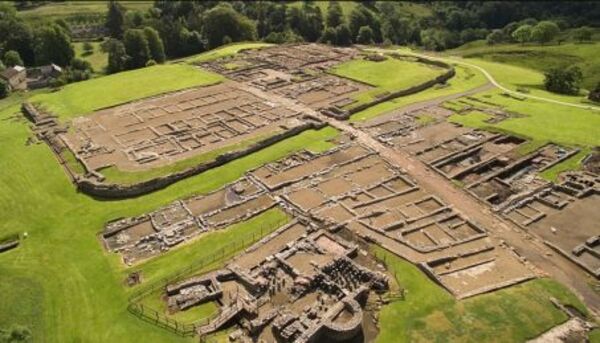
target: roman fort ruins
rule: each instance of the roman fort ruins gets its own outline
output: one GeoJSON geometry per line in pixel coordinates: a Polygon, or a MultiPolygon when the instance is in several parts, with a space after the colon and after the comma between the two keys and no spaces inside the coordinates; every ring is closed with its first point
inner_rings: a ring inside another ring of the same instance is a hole
{"type": "MultiPolygon", "coordinates": [[[[439,72],[439,76],[406,89],[382,93],[368,104],[358,103],[355,97],[376,87],[329,73],[332,67],[351,60],[373,57],[357,48],[337,48],[316,44],[269,46],[206,62],[197,66],[227,77],[221,83],[164,94],[99,110],[61,124],[51,112],[36,103],[22,105],[38,137],[50,145],[80,191],[95,197],[117,199],[143,195],[245,156],[308,130],[332,126],[341,133],[324,152],[300,150],[245,172],[240,178],[214,191],[180,199],[138,216],[110,220],[99,236],[104,249],[132,267],[215,232],[223,231],[277,208],[290,219],[216,267],[197,271],[165,283],[156,291],[143,295],[162,305],[168,314],[178,314],[212,302],[218,310],[208,318],[199,318],[190,330],[201,338],[228,328],[231,342],[348,342],[355,337],[377,332],[377,312],[390,295],[402,294],[402,285],[397,285],[393,273],[371,248],[381,248],[412,263],[459,300],[513,285],[548,274],[531,260],[530,255],[563,260],[573,269],[598,280],[600,275],[600,152],[594,150],[586,157],[582,170],[562,173],[556,182],[546,181],[540,174],[581,151],[576,147],[566,147],[552,142],[524,151],[529,140],[504,133],[469,128],[447,120],[452,114],[479,111],[495,122],[519,115],[469,97],[434,101],[392,111],[363,122],[347,121],[357,111],[393,98],[440,86],[455,75],[454,66],[412,57],[411,62],[429,64],[439,72]],[[111,169],[134,173],[167,167],[196,157],[199,162],[183,170],[171,171],[138,183],[119,183],[102,174],[111,169]],[[80,172],[70,167],[66,156],[71,156],[82,167],[80,172]]],[[[129,309],[144,317],[143,308],[134,302],[129,309]]],[[[387,58],[409,58],[398,54],[387,58]]]]}

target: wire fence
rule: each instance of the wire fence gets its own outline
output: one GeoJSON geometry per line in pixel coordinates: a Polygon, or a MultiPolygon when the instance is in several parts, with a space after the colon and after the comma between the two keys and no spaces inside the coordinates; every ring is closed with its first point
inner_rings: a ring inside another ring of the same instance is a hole
{"type": "Polygon", "coordinates": [[[220,263],[260,240],[272,232],[274,228],[280,227],[288,221],[286,217],[278,220],[265,223],[261,225],[260,232],[254,232],[228,244],[216,251],[193,262],[189,265],[175,272],[167,277],[161,279],[137,291],[130,296],[128,300],[128,311],[139,318],[143,320],[168,330],[181,336],[191,336],[195,335],[200,327],[210,324],[212,320],[220,315],[220,310],[209,316],[204,318],[193,323],[184,323],[175,319],[171,318],[166,314],[140,302],[145,297],[159,290],[164,290],[169,285],[200,272],[205,273],[213,269],[218,268],[220,263]]]}

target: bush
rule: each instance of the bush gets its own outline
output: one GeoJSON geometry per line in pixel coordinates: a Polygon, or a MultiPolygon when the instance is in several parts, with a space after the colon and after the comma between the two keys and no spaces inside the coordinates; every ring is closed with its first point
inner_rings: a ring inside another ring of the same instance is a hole
{"type": "Polygon", "coordinates": [[[6,98],[6,97],[10,95],[10,90],[8,85],[5,81],[0,79],[0,99],[6,98]]]}
{"type": "Polygon", "coordinates": [[[600,83],[599,81],[594,90],[590,91],[590,92],[588,95],[588,99],[595,102],[600,102],[600,83]]]}
{"type": "Polygon", "coordinates": [[[31,333],[30,329],[24,326],[18,325],[14,325],[8,330],[0,329],[0,342],[25,342],[31,340],[31,333]]]}
{"type": "Polygon", "coordinates": [[[147,67],[153,66],[158,64],[157,63],[155,60],[151,59],[147,61],[146,66],[147,67]]]}
{"type": "Polygon", "coordinates": [[[566,68],[553,68],[546,72],[544,83],[546,90],[553,92],[562,94],[575,95],[579,93],[580,87],[580,83],[583,77],[581,70],[577,66],[573,66],[566,68]]]}
{"type": "Polygon", "coordinates": [[[12,67],[16,65],[18,65],[23,66],[23,62],[18,52],[13,50],[10,50],[5,53],[4,58],[4,64],[8,67],[12,67]]]}

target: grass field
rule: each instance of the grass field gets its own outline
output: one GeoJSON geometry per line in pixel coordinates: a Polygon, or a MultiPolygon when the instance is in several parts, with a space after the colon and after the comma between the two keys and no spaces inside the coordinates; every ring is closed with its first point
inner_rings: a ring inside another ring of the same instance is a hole
{"type": "Polygon", "coordinates": [[[105,73],[105,69],[107,65],[108,54],[102,51],[100,46],[101,42],[90,42],[94,48],[93,52],[87,55],[83,49],[84,42],[74,42],[73,45],[75,51],[76,57],[87,61],[90,63],[96,75],[101,75],[105,73]]]}
{"type": "Polygon", "coordinates": [[[417,267],[376,246],[374,250],[381,260],[385,258],[388,269],[395,273],[398,284],[405,289],[406,298],[383,307],[379,317],[380,334],[375,342],[382,343],[413,342],[517,342],[532,338],[552,327],[567,320],[567,316],[553,305],[549,300],[551,296],[566,304],[573,305],[584,313],[588,313],[582,303],[563,286],[549,279],[539,279],[488,294],[478,296],[460,301],[455,300],[450,294],[426,277],[417,267]]]}
{"type": "MultiPolygon", "coordinates": [[[[125,306],[129,292],[122,284],[126,272],[118,256],[104,251],[96,236],[106,222],[112,219],[136,215],[155,209],[179,198],[211,191],[240,177],[245,171],[284,156],[289,148],[284,142],[200,175],[185,180],[150,195],[122,201],[98,201],[76,192],[51,152],[44,144],[24,145],[31,133],[28,124],[19,113],[19,96],[0,101],[0,158],[4,166],[0,171],[0,236],[15,232],[28,232],[28,236],[17,249],[0,255],[0,289],[3,295],[0,304],[0,322],[4,328],[14,324],[26,325],[32,329],[36,341],[51,342],[136,342],[140,341],[159,342],[196,341],[181,338],[138,319],[128,313],[125,306]]],[[[155,278],[181,267],[178,263],[194,258],[206,249],[196,250],[186,246],[176,253],[173,261],[152,260],[142,266],[149,277],[155,278]]],[[[310,138],[300,135],[293,138],[304,141],[296,144],[303,147],[309,143],[315,149],[328,147],[331,143],[321,141],[314,133],[310,138]]],[[[332,129],[323,129],[317,132],[329,137],[332,129]]]]}
{"type": "Polygon", "coordinates": [[[369,108],[354,114],[349,121],[356,122],[365,121],[394,110],[414,103],[431,100],[437,98],[467,91],[486,84],[488,82],[481,73],[475,71],[471,68],[462,66],[455,66],[456,75],[447,82],[447,86],[443,87],[433,87],[421,92],[407,96],[394,99],[369,108]]]}
{"type": "Polygon", "coordinates": [[[600,116],[592,111],[584,109],[563,106],[531,99],[519,100],[504,96],[498,91],[491,91],[474,97],[487,102],[495,103],[507,110],[521,114],[522,116],[507,119],[494,124],[485,123],[486,116],[478,112],[474,112],[464,116],[458,115],[452,116],[451,120],[460,122],[471,127],[491,128],[516,134],[530,139],[535,142],[553,142],[570,146],[592,147],[600,144],[600,135],[598,135],[598,127],[600,127],[600,116]]]}
{"type": "Polygon", "coordinates": [[[544,97],[566,102],[579,103],[588,103],[583,90],[580,95],[575,96],[553,93],[545,90],[543,85],[544,77],[544,71],[553,67],[561,67],[576,65],[582,69],[584,77],[582,84],[583,88],[591,89],[600,81],[600,63],[596,57],[600,43],[576,44],[574,43],[541,47],[530,45],[523,46],[517,45],[510,45],[488,46],[480,42],[474,42],[454,50],[450,50],[445,54],[463,56],[462,60],[486,69],[501,85],[512,90],[519,91],[525,90],[528,94],[544,97]]]}
{"type": "Polygon", "coordinates": [[[384,61],[377,62],[361,59],[352,60],[341,64],[334,67],[330,72],[336,75],[371,85],[374,89],[360,93],[355,98],[358,102],[348,106],[353,107],[359,104],[367,103],[376,99],[379,94],[390,93],[406,89],[418,85],[435,78],[445,71],[441,68],[432,66],[421,63],[393,58],[389,58],[384,61]]]}
{"type": "MultiPolygon", "coordinates": [[[[18,16],[27,21],[38,22],[60,19],[79,18],[84,17],[95,16],[104,17],[107,12],[107,3],[99,1],[64,1],[62,2],[53,2],[34,8],[17,12],[18,16]]],[[[150,8],[154,5],[152,1],[118,1],[128,10],[145,10],[150,8]]]]}
{"type": "Polygon", "coordinates": [[[527,45],[511,44],[505,44],[493,46],[489,46],[482,41],[476,41],[468,44],[462,47],[450,51],[451,54],[458,54],[466,58],[472,58],[481,59],[487,61],[508,64],[542,72],[554,67],[562,67],[566,65],[575,65],[581,68],[584,76],[582,87],[588,89],[594,88],[600,80],[600,62],[597,57],[597,52],[600,47],[600,43],[572,43],[557,45],[542,46],[529,44],[527,45]]]}
{"type": "MultiPolygon", "coordinates": [[[[140,172],[127,172],[121,171],[115,167],[110,167],[100,171],[106,178],[108,182],[127,184],[137,183],[174,172],[181,171],[201,163],[214,160],[218,155],[247,147],[259,139],[245,141],[238,144],[222,148],[162,167],[140,172]]],[[[339,132],[331,127],[327,127],[319,130],[308,130],[298,135],[275,144],[280,150],[280,157],[298,150],[307,149],[317,153],[333,147],[333,143],[327,141],[336,137],[339,132]]],[[[256,153],[251,156],[261,155],[256,153]]]]}
{"type": "Polygon", "coordinates": [[[84,115],[98,109],[145,97],[196,86],[207,85],[217,83],[223,80],[222,76],[187,65],[177,64],[170,65],[160,65],[133,70],[68,85],[56,92],[38,95],[31,98],[31,102],[39,102],[62,120],[67,120],[77,116],[84,115]]]}
{"type": "Polygon", "coordinates": [[[177,60],[173,62],[184,61],[190,64],[197,64],[221,58],[223,57],[232,56],[243,50],[250,49],[257,49],[265,47],[272,46],[272,44],[259,42],[245,42],[241,43],[234,43],[212,50],[196,55],[177,60]]]}

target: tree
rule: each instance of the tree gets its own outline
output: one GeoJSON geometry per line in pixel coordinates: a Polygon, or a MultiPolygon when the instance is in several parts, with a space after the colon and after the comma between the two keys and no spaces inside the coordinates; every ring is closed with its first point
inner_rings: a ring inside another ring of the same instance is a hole
{"type": "Polygon", "coordinates": [[[231,5],[225,3],[216,6],[204,13],[204,25],[202,29],[202,35],[207,42],[208,48],[213,48],[221,45],[225,36],[229,36],[232,42],[251,40],[256,40],[256,26],[253,22],[233,9],[231,5]]]}
{"type": "Polygon", "coordinates": [[[10,50],[5,53],[4,58],[4,65],[8,67],[13,67],[17,65],[23,66],[24,64],[18,52],[13,50],[10,50]]]}
{"type": "Polygon", "coordinates": [[[125,16],[125,10],[117,1],[111,0],[108,4],[108,11],[106,20],[105,25],[109,33],[110,37],[119,39],[123,37],[124,30],[125,16]]]}
{"type": "Polygon", "coordinates": [[[523,44],[526,42],[530,41],[531,37],[532,30],[532,26],[525,24],[527,25],[522,25],[518,27],[515,31],[513,31],[511,35],[515,41],[519,42],[519,43],[523,44]]]}
{"type": "Polygon", "coordinates": [[[6,98],[6,97],[10,95],[10,91],[8,83],[2,79],[0,79],[0,99],[6,98]]]}
{"type": "Polygon", "coordinates": [[[35,42],[34,46],[35,56],[35,62],[39,65],[54,63],[61,66],[68,66],[75,54],[69,37],[60,26],[53,24],[55,25],[44,26],[35,32],[35,42]]]}
{"type": "Polygon", "coordinates": [[[352,39],[350,30],[346,24],[341,24],[343,25],[339,25],[336,29],[336,43],[334,44],[341,46],[347,46],[352,44],[352,39]]]}
{"type": "Polygon", "coordinates": [[[580,84],[583,78],[581,70],[577,66],[572,66],[567,68],[552,68],[545,73],[545,78],[544,83],[546,90],[557,93],[564,94],[575,95],[579,93],[580,88],[580,84]]]}
{"type": "Polygon", "coordinates": [[[584,26],[576,29],[573,32],[573,37],[581,43],[581,42],[586,41],[590,41],[592,37],[594,31],[589,27],[584,26]]]}
{"type": "Polygon", "coordinates": [[[144,34],[148,43],[150,53],[150,57],[157,63],[163,63],[166,59],[163,43],[157,31],[150,27],[144,27],[144,34]]]}
{"type": "Polygon", "coordinates": [[[143,30],[139,29],[129,29],[125,31],[124,36],[123,42],[127,56],[129,57],[127,61],[127,68],[132,69],[144,67],[150,58],[150,51],[148,42],[145,34],[143,30]]]}
{"type": "Polygon", "coordinates": [[[336,28],[344,22],[343,13],[341,6],[337,1],[330,1],[328,6],[326,20],[326,26],[329,27],[336,28]]]}
{"type": "Polygon", "coordinates": [[[372,29],[368,26],[362,26],[359,30],[358,35],[356,39],[356,42],[360,44],[372,44],[373,42],[373,33],[372,29]]]}
{"type": "Polygon", "coordinates": [[[320,42],[327,44],[336,44],[337,39],[336,36],[336,29],[332,27],[327,27],[323,32],[323,33],[320,39],[319,38],[320,42]]]}
{"type": "Polygon", "coordinates": [[[600,102],[600,83],[599,81],[594,90],[590,91],[590,92],[588,95],[588,99],[592,101],[599,102],[600,102]]]}
{"type": "Polygon", "coordinates": [[[377,42],[381,42],[381,24],[378,18],[377,19],[369,9],[362,5],[357,5],[350,14],[349,23],[349,28],[351,32],[351,35],[354,39],[358,36],[360,28],[363,26],[369,26],[372,30],[372,39],[377,42]]]}
{"type": "Polygon", "coordinates": [[[111,39],[104,45],[108,55],[108,59],[107,70],[108,73],[115,73],[124,70],[126,66],[128,58],[125,48],[124,44],[120,41],[116,39],[111,39]]]}
{"type": "Polygon", "coordinates": [[[486,38],[487,44],[489,45],[493,45],[498,44],[504,41],[505,37],[502,31],[503,30],[496,29],[491,32],[486,38]]]}
{"type": "Polygon", "coordinates": [[[34,35],[29,25],[26,24],[16,18],[9,17],[3,20],[0,20],[0,45],[3,51],[13,50],[18,52],[20,56],[26,65],[33,65],[35,62],[35,55],[33,47],[34,45],[34,35]]]}
{"type": "Polygon", "coordinates": [[[538,42],[542,45],[545,43],[549,42],[555,38],[559,34],[560,30],[557,24],[551,21],[541,21],[531,29],[531,40],[538,42]]]}

